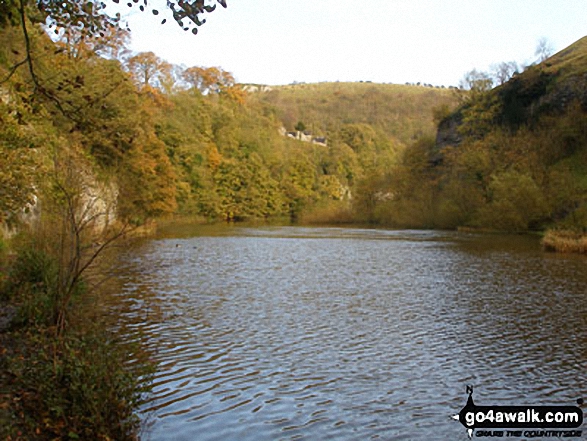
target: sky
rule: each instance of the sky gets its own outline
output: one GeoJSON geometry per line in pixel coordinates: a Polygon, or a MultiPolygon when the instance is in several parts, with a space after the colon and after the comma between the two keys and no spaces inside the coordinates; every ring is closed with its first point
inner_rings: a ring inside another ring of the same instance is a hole
{"type": "MultiPolygon", "coordinates": [[[[219,67],[232,73],[239,83],[279,85],[295,82],[371,81],[381,83],[421,83],[442,86],[458,85],[465,73],[474,69],[487,71],[495,64],[512,60],[524,66],[536,60],[535,51],[540,38],[546,38],[555,53],[587,35],[587,0],[264,0],[226,0],[228,8],[217,7],[214,12],[206,15],[207,22],[200,27],[197,35],[184,31],[170,18],[164,26],[160,24],[163,14],[157,15],[125,7],[121,10],[131,29],[132,40],[131,49],[138,52],[151,51],[171,63],[187,66],[219,67]]],[[[148,0],[151,6],[163,11],[165,0],[148,0]]]]}

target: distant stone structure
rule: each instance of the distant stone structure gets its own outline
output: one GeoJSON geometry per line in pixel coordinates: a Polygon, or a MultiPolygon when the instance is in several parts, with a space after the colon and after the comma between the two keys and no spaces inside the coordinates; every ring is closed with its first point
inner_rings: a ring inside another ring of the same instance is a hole
{"type": "Polygon", "coordinates": [[[301,141],[315,144],[325,146],[327,146],[327,141],[325,137],[317,137],[313,136],[312,132],[306,130],[304,131],[288,131],[282,126],[279,131],[282,136],[284,136],[301,141]]]}
{"type": "Polygon", "coordinates": [[[247,84],[242,84],[241,87],[243,91],[251,93],[262,92],[268,92],[272,90],[272,87],[267,85],[247,84]]]}

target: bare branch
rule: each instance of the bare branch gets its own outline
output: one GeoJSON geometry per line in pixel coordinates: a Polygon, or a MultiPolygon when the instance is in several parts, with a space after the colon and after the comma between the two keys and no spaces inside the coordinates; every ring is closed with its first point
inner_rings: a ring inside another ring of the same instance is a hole
{"type": "Polygon", "coordinates": [[[11,76],[12,77],[19,67],[27,63],[28,63],[28,57],[26,58],[20,62],[16,63],[11,69],[9,73],[5,78],[0,81],[0,84],[2,84],[10,80],[11,76]]]}

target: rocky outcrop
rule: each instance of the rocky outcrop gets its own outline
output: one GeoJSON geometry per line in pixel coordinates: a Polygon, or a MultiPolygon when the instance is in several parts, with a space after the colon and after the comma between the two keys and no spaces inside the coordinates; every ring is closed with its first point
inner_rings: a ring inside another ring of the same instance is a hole
{"type": "MultiPolygon", "coordinates": [[[[99,182],[91,171],[86,170],[84,171],[77,171],[76,181],[75,185],[80,195],[72,197],[78,206],[78,215],[79,222],[83,223],[97,232],[101,232],[117,220],[116,219],[118,192],[118,187],[112,182],[99,182]]],[[[41,201],[37,195],[33,195],[32,202],[21,208],[19,213],[15,215],[18,224],[32,225],[40,219],[43,209],[41,201]]],[[[6,237],[10,237],[16,234],[18,230],[15,224],[10,224],[0,223],[0,236],[6,237]]]]}
{"type": "Polygon", "coordinates": [[[451,115],[440,122],[438,126],[436,138],[436,148],[440,150],[444,148],[444,147],[458,145],[462,142],[462,137],[458,131],[458,127],[462,124],[462,112],[456,112],[451,115]]]}
{"type": "Polygon", "coordinates": [[[535,112],[546,111],[551,111],[562,112],[567,109],[570,104],[579,103],[583,108],[587,110],[587,72],[582,75],[569,77],[563,80],[552,90],[538,99],[532,108],[535,112]]]}
{"type": "Polygon", "coordinates": [[[247,84],[243,84],[242,86],[241,84],[241,89],[246,92],[252,93],[261,92],[270,92],[272,89],[272,87],[267,85],[247,84]]]}

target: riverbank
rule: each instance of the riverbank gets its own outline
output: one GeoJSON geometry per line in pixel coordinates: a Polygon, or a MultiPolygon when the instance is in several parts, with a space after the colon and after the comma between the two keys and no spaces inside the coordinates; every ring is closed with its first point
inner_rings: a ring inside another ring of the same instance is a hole
{"type": "Polygon", "coordinates": [[[152,367],[138,343],[123,343],[121,338],[112,331],[112,319],[99,307],[101,293],[99,289],[90,290],[85,281],[79,283],[75,297],[67,307],[67,326],[60,330],[54,319],[58,301],[55,275],[56,263],[39,251],[15,246],[15,250],[5,248],[0,258],[0,440],[44,440],[48,439],[137,440],[141,422],[134,413],[149,385],[149,377],[152,367]]]}
{"type": "Polygon", "coordinates": [[[80,439],[111,440],[135,440],[140,427],[140,422],[134,411],[140,400],[142,388],[138,381],[139,375],[125,367],[126,354],[122,347],[101,324],[93,323],[69,332],[65,335],[56,339],[54,329],[43,327],[16,327],[0,332],[1,353],[0,358],[0,439],[9,440],[80,439]]]}
{"type": "Polygon", "coordinates": [[[542,240],[542,245],[546,251],[566,253],[570,253],[587,254],[587,234],[572,231],[560,230],[547,230],[542,240]]]}

